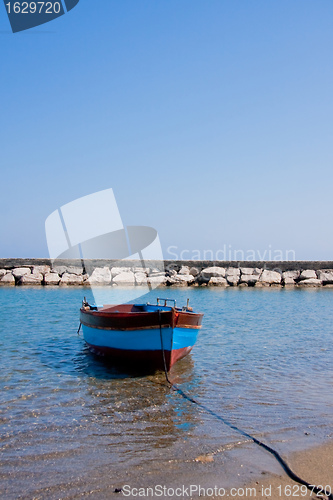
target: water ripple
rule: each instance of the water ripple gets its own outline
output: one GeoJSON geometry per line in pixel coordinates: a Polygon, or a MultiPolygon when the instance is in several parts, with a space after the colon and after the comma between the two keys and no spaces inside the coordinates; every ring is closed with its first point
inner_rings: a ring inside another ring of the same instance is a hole
{"type": "MultiPolygon", "coordinates": [[[[98,483],[102,492],[109,492],[111,475],[113,482],[155,473],[176,463],[179,470],[204,452],[225,454],[240,448],[247,452],[249,444],[241,441],[236,433],[166,387],[163,372],[147,376],[136,373],[125,373],[90,354],[77,334],[78,310],[82,297],[82,289],[1,288],[1,326],[0,344],[4,354],[0,376],[0,436],[2,493],[7,499],[39,497],[68,498],[76,492],[87,493],[93,483],[98,498],[98,483]]],[[[193,353],[174,367],[170,375],[173,380],[202,403],[234,424],[271,442],[286,443],[291,447],[307,433],[312,435],[317,442],[330,435],[333,422],[333,363],[332,290],[301,291],[263,290],[180,289],[171,291],[178,303],[185,303],[188,295],[195,308],[205,313],[203,327],[193,353]]]]}

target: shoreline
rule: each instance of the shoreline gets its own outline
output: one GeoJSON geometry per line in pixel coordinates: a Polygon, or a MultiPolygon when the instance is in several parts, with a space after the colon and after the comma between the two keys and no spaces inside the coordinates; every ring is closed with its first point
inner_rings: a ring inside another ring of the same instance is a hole
{"type": "MultiPolygon", "coordinates": [[[[100,492],[106,495],[112,493],[112,498],[137,497],[170,499],[171,498],[189,498],[193,500],[219,500],[223,498],[269,500],[299,498],[328,500],[326,495],[320,496],[290,478],[272,455],[268,454],[248,443],[239,455],[240,448],[234,448],[234,454],[229,455],[227,448],[220,450],[219,456],[208,453],[184,461],[172,460],[159,466],[164,470],[152,470],[148,476],[135,471],[122,482],[121,475],[100,492]],[[131,497],[130,490],[135,493],[131,497]]],[[[333,492],[333,439],[329,439],[326,443],[313,445],[302,450],[281,453],[283,458],[294,473],[303,480],[316,486],[333,492]]],[[[102,498],[102,496],[95,497],[92,490],[93,498],[102,498]]]]}
{"type": "MultiPolygon", "coordinates": [[[[302,451],[293,452],[287,455],[286,461],[293,472],[302,479],[310,483],[327,489],[333,493],[333,441],[332,439],[323,444],[314,446],[302,451]]],[[[304,498],[311,498],[315,499],[319,498],[326,499],[326,495],[319,496],[292,480],[281,467],[281,473],[271,474],[263,480],[257,477],[254,481],[242,485],[238,495],[232,495],[228,489],[229,496],[238,500],[246,498],[269,499],[274,499],[278,498],[285,499],[293,497],[304,498]]],[[[200,497],[207,499],[213,497],[200,497]]]]}
{"type": "Polygon", "coordinates": [[[0,259],[0,286],[80,286],[137,287],[141,286],[151,289],[158,287],[203,287],[207,286],[224,287],[296,287],[307,288],[320,287],[333,288],[333,261],[221,261],[217,262],[209,261],[137,261],[123,260],[119,261],[111,260],[58,260],[52,261],[48,259],[0,259]]]}
{"type": "MultiPolygon", "coordinates": [[[[130,486],[136,490],[138,497],[141,489],[141,496],[153,498],[191,498],[191,500],[219,500],[223,498],[269,500],[286,500],[292,498],[302,498],[327,500],[327,495],[319,496],[293,480],[286,474],[282,467],[273,456],[255,448],[251,445],[242,451],[243,457],[240,461],[239,450],[235,449],[236,455],[228,458],[221,456],[218,464],[210,460],[211,454],[202,455],[194,460],[189,460],[177,470],[173,466],[170,471],[166,468],[164,474],[158,473],[147,485],[146,477],[132,478],[122,485],[120,481],[112,485],[112,490],[130,486]],[[164,494],[159,494],[164,487],[164,494]]],[[[282,454],[283,458],[294,473],[305,481],[333,492],[333,438],[322,444],[317,444],[305,449],[282,454]]],[[[123,494],[117,495],[122,498],[127,495],[123,494]]]]}

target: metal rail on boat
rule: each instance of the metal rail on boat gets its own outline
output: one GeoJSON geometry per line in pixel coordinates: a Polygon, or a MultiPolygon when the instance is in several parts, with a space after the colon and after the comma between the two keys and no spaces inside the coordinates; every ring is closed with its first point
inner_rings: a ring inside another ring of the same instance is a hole
{"type": "Polygon", "coordinates": [[[161,298],[157,298],[157,305],[161,305],[162,306],[163,304],[160,303],[160,301],[164,301],[164,306],[165,308],[166,306],[168,301],[169,302],[173,302],[174,304],[174,308],[176,308],[176,301],[175,299],[161,298]]]}

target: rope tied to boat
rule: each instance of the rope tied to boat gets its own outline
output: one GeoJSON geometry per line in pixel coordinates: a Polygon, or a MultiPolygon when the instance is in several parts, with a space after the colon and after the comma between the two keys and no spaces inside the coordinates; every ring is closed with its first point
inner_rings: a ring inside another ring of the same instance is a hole
{"type": "Polygon", "coordinates": [[[207,413],[219,420],[225,425],[234,430],[264,449],[272,455],[280,464],[290,479],[300,484],[305,486],[313,493],[323,498],[324,494],[327,498],[327,500],[333,500],[333,493],[326,490],[308,482],[299,477],[298,475],[293,472],[287,463],[276,450],[230,422],[220,415],[215,412],[186,393],[179,387],[169,379],[166,361],[163,341],[161,317],[161,311],[158,309],[161,346],[163,361],[163,366],[166,380],[170,385],[170,389],[172,389],[182,396],[186,400],[198,406],[207,413]]]}
{"type": "Polygon", "coordinates": [[[161,347],[163,359],[163,365],[166,379],[168,383],[172,386],[173,386],[172,382],[169,380],[165,356],[165,351],[164,347],[162,331],[161,314],[161,310],[159,309],[158,308],[159,325],[160,335],[161,347]]]}

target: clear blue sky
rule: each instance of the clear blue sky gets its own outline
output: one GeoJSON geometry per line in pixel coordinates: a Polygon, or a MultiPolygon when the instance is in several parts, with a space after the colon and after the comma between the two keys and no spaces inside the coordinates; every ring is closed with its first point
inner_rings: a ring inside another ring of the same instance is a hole
{"type": "Polygon", "coordinates": [[[333,260],[332,216],[333,212],[333,2],[328,0],[80,0],[78,6],[64,16],[40,27],[16,34],[11,33],[4,6],[0,6],[1,175],[1,234],[0,257],[48,257],[44,228],[45,218],[58,207],[77,198],[109,187],[113,188],[124,223],[128,225],[148,225],[158,230],[166,259],[171,257],[168,247],[177,253],[188,249],[187,258],[195,251],[230,249],[263,251],[293,249],[297,259],[333,260]]]}

